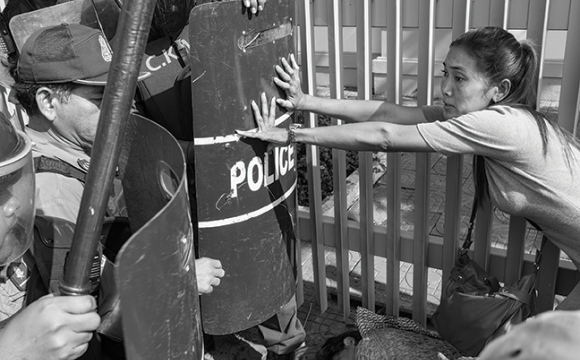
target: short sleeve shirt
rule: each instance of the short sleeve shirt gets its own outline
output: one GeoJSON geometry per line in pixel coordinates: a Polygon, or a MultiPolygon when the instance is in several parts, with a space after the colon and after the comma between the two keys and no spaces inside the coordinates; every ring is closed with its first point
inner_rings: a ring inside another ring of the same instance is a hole
{"type": "Polygon", "coordinates": [[[423,108],[423,112],[428,122],[417,125],[419,132],[425,141],[436,151],[446,155],[459,154],[471,154],[484,156],[486,174],[492,203],[501,210],[513,215],[523,216],[537,223],[548,237],[570,256],[578,267],[580,263],[580,151],[572,146],[570,156],[564,156],[564,148],[554,129],[548,124],[548,147],[545,156],[541,135],[535,119],[526,110],[505,106],[496,106],[444,121],[442,106],[428,106],[423,108]]]}
{"type": "MultiPolygon", "coordinates": [[[[36,173],[36,216],[48,218],[57,218],[72,223],[76,223],[84,186],[79,180],[50,172],[36,173]]],[[[86,173],[86,169],[80,164],[88,164],[90,159],[88,155],[80,148],[67,143],[64,143],[55,136],[49,131],[39,131],[33,128],[27,128],[26,131],[30,138],[33,144],[33,157],[44,156],[59,159],[86,173]]]]}

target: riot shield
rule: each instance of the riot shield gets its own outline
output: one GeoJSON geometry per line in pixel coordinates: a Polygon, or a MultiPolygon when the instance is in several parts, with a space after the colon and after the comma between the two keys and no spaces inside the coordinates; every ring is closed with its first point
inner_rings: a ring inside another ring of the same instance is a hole
{"type": "MultiPolygon", "coordinates": [[[[291,249],[294,244],[296,216],[295,199],[296,177],[295,146],[277,148],[272,154],[266,154],[266,145],[260,141],[240,140],[235,134],[235,129],[250,129],[256,126],[250,106],[250,100],[258,100],[261,93],[266,92],[269,97],[282,95],[273,82],[274,65],[294,50],[294,0],[269,0],[267,9],[255,15],[249,13],[239,1],[226,1],[201,5],[194,8],[190,14],[189,33],[191,52],[193,119],[195,154],[195,175],[199,248],[200,256],[220,259],[226,273],[220,284],[212,293],[201,297],[202,318],[204,331],[210,334],[229,334],[259,324],[274,315],[293,295],[295,288],[294,276],[290,259],[295,254],[291,249]]],[[[293,116],[278,109],[278,126],[289,127],[293,116]]]]}
{"type": "Polygon", "coordinates": [[[55,26],[64,23],[85,25],[98,30],[101,26],[106,37],[109,41],[115,34],[121,9],[115,0],[73,0],[67,2],[25,13],[14,16],[10,21],[9,26],[14,39],[18,51],[33,32],[40,28],[50,26],[55,26]],[[97,13],[100,24],[97,20],[97,13]]]}
{"type": "Polygon", "coordinates": [[[115,267],[117,282],[120,288],[122,321],[126,355],[128,359],[203,359],[203,346],[198,293],[195,272],[195,259],[192,227],[186,175],[185,159],[177,142],[166,130],[149,120],[132,114],[128,123],[124,142],[119,159],[119,170],[133,234],[117,255],[115,267]]]}

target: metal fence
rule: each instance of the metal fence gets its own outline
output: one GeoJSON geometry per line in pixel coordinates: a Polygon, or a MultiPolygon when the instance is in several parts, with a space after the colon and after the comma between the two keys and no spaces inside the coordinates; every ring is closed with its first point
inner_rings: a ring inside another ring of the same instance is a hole
{"type": "MultiPolygon", "coordinates": [[[[489,24],[520,31],[537,45],[542,58],[539,86],[543,85],[546,63],[546,39],[549,29],[567,30],[567,34],[578,34],[580,23],[580,2],[548,0],[435,1],[369,0],[329,0],[325,1],[297,0],[297,19],[300,35],[297,47],[300,54],[303,91],[315,94],[321,70],[328,73],[328,85],[331,98],[344,98],[345,77],[345,29],[349,26],[355,35],[356,44],[354,48],[357,95],[359,99],[373,99],[377,72],[373,72],[373,62],[378,57],[372,46],[379,41],[386,61],[386,99],[401,104],[403,96],[404,68],[404,32],[410,28],[417,33],[416,42],[410,44],[417,48],[416,80],[416,101],[418,105],[431,104],[434,99],[434,80],[435,52],[442,46],[447,50],[449,43],[434,42],[435,33],[443,29],[449,32],[448,42],[470,28],[489,24]],[[328,68],[323,70],[317,65],[322,57],[314,39],[326,41],[327,53],[323,54],[328,68]],[[317,35],[322,27],[327,38],[317,35]]],[[[415,154],[414,231],[401,230],[401,153],[387,154],[387,226],[374,226],[372,153],[359,152],[360,202],[360,222],[347,219],[346,198],[345,151],[333,150],[334,216],[323,216],[320,183],[319,148],[307,146],[309,205],[308,211],[299,211],[299,231],[301,241],[311,241],[315,293],[322,312],[328,307],[328,290],[326,283],[325,245],[336,249],[337,289],[338,301],[346,320],[350,313],[349,250],[356,250],[361,254],[362,305],[374,310],[376,305],[374,256],[386,257],[386,300],[384,305],[388,314],[398,315],[400,308],[400,265],[402,261],[413,264],[412,314],[414,319],[425,324],[427,316],[427,275],[429,267],[442,269],[443,279],[447,279],[456,257],[461,231],[461,204],[472,199],[462,199],[462,173],[465,160],[462,156],[448,157],[445,178],[444,232],[442,237],[429,236],[429,215],[431,187],[430,170],[432,165],[430,154],[415,154]]],[[[477,214],[473,258],[504,282],[513,283],[533,265],[533,255],[525,253],[526,221],[522,218],[510,217],[507,250],[492,247],[493,209],[489,202],[477,214]]],[[[580,76],[580,37],[567,35],[561,67],[557,116],[559,124],[571,132],[576,133],[580,76]]],[[[578,272],[569,261],[560,260],[560,251],[550,242],[544,249],[539,287],[540,293],[539,306],[544,310],[552,308],[555,294],[566,295],[578,280],[578,272]]],[[[316,114],[305,113],[305,123],[311,127],[317,126],[316,114]]],[[[298,279],[298,300],[302,299],[302,279],[298,279]]],[[[340,120],[332,119],[332,124],[341,124],[340,120]]]]}

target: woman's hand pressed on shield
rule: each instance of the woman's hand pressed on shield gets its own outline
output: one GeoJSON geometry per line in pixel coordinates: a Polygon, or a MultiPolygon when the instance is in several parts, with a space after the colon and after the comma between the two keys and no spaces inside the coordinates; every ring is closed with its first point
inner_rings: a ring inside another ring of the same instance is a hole
{"type": "Polygon", "coordinates": [[[271,143],[267,146],[269,151],[274,145],[289,145],[288,132],[285,128],[278,128],[275,123],[276,107],[276,97],[272,98],[269,105],[265,93],[262,93],[260,101],[261,105],[261,112],[260,107],[254,100],[251,104],[255,119],[258,126],[258,132],[251,131],[235,130],[239,135],[243,137],[259,139],[271,143]]]}
{"type": "Polygon", "coordinates": [[[266,2],[266,0],[244,0],[243,3],[245,7],[250,9],[251,13],[255,14],[256,13],[263,10],[264,9],[264,5],[266,2]]]}
{"type": "Polygon", "coordinates": [[[274,78],[275,84],[285,91],[286,95],[286,99],[278,99],[277,103],[289,110],[302,110],[304,107],[304,103],[306,100],[306,95],[302,92],[298,65],[293,54],[290,54],[290,63],[284,58],[281,59],[282,66],[276,64],[276,70],[279,76],[274,78]]]}

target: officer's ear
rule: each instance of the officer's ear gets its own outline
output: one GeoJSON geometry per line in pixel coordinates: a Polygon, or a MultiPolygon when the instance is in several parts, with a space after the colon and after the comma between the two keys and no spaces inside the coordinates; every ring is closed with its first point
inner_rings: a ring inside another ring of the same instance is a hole
{"type": "Polygon", "coordinates": [[[54,121],[56,118],[56,114],[54,105],[54,101],[58,101],[53,90],[47,87],[41,87],[36,91],[36,95],[35,97],[38,108],[41,114],[45,116],[49,121],[54,121]]]}

